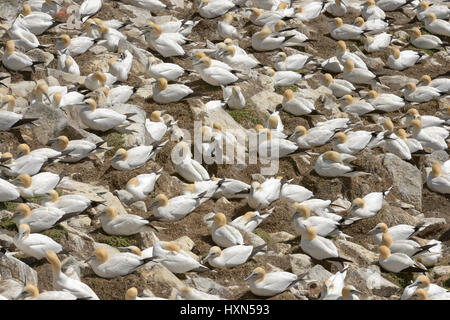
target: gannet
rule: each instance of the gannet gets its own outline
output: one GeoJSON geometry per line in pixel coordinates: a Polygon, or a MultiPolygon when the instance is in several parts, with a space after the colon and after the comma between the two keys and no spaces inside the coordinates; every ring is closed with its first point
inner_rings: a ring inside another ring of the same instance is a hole
{"type": "Polygon", "coordinates": [[[156,154],[167,142],[167,140],[164,142],[154,146],[152,145],[148,146],[144,145],[139,146],[126,150],[122,148],[118,149],[114,155],[111,159],[111,165],[114,169],[121,170],[133,170],[141,167],[145,165],[147,161],[151,159],[155,159],[156,154]]]}
{"type": "Polygon", "coordinates": [[[55,190],[51,190],[48,192],[49,198],[42,200],[41,204],[46,207],[56,208],[61,210],[65,213],[64,218],[68,215],[73,216],[81,213],[92,206],[95,206],[104,203],[101,201],[91,201],[86,197],[80,194],[68,194],[60,196],[55,190]]]}
{"type": "Polygon", "coordinates": [[[45,207],[39,207],[32,210],[30,208],[28,205],[22,203],[17,206],[12,219],[15,223],[19,230],[21,224],[26,224],[30,227],[30,232],[39,232],[44,231],[53,227],[57,223],[58,223],[65,214],[64,211],[57,208],[45,207]]]}
{"type": "Polygon", "coordinates": [[[2,62],[5,67],[10,70],[17,71],[25,71],[30,68],[34,71],[36,65],[45,63],[42,61],[33,61],[30,57],[23,53],[15,51],[15,44],[13,40],[8,40],[5,47],[5,51],[2,57],[2,62]]]}
{"type": "Polygon", "coordinates": [[[97,104],[95,100],[91,98],[88,99],[82,104],[79,105],[84,107],[79,110],[82,123],[91,129],[100,131],[104,132],[112,129],[118,126],[126,126],[130,124],[129,118],[135,115],[134,113],[126,114],[121,114],[111,109],[105,108],[97,108],[97,104]]]}
{"type": "Polygon", "coordinates": [[[325,260],[330,262],[338,266],[343,264],[343,262],[351,262],[350,260],[340,257],[337,249],[333,242],[330,240],[318,235],[316,229],[312,226],[307,226],[302,233],[300,245],[303,251],[315,259],[320,260],[325,260]]]}
{"type": "Polygon", "coordinates": [[[342,19],[340,18],[334,18],[330,28],[331,29],[330,34],[333,39],[338,40],[359,40],[364,31],[359,27],[352,25],[348,24],[344,24],[342,19]]]}
{"type": "Polygon", "coordinates": [[[185,286],[178,290],[178,292],[176,298],[176,300],[221,300],[221,298],[217,296],[206,293],[187,286],[185,286]]]}
{"type": "Polygon", "coordinates": [[[176,149],[179,153],[179,157],[176,157],[175,161],[172,156],[172,162],[174,163],[175,169],[181,176],[189,182],[201,181],[210,179],[209,173],[207,171],[201,164],[194,159],[192,159],[192,155],[190,150],[190,146],[184,141],[180,141],[174,148],[172,151],[173,153],[176,149]]]}
{"type": "Polygon", "coordinates": [[[175,197],[168,199],[166,195],[161,193],[156,196],[155,200],[150,207],[153,213],[155,220],[162,221],[175,221],[183,219],[187,215],[195,210],[200,204],[200,199],[206,195],[206,191],[200,194],[188,195],[183,195],[175,197]]]}
{"type": "Polygon", "coordinates": [[[182,84],[168,84],[167,79],[163,78],[158,78],[153,87],[153,95],[152,97],[155,102],[161,104],[166,104],[180,101],[180,100],[193,93],[193,90],[187,86],[182,84]]]}
{"type": "Polygon", "coordinates": [[[295,11],[295,18],[303,22],[306,22],[317,18],[322,12],[324,8],[325,2],[323,2],[313,1],[303,5],[297,4],[293,6],[295,11]]]}
{"type": "Polygon", "coordinates": [[[232,268],[245,263],[255,255],[263,250],[266,244],[257,247],[242,245],[238,245],[227,248],[223,250],[216,246],[210,248],[208,255],[202,260],[207,262],[212,266],[216,268],[232,268]]]}
{"type": "Polygon", "coordinates": [[[275,87],[276,86],[280,86],[285,87],[290,86],[295,84],[302,79],[302,75],[296,72],[292,71],[275,71],[275,70],[271,68],[267,68],[266,70],[266,74],[272,78],[275,87]]]}
{"type": "Polygon", "coordinates": [[[275,62],[274,64],[274,68],[279,71],[296,71],[301,69],[311,61],[312,61],[313,57],[312,55],[306,55],[301,53],[288,56],[283,52],[279,52],[270,59],[275,62]]]}
{"type": "Polygon", "coordinates": [[[390,44],[392,39],[392,35],[384,32],[385,33],[381,33],[374,36],[366,36],[365,38],[361,38],[364,44],[364,49],[369,53],[381,51],[384,51],[390,44]]]}
{"type": "Polygon", "coordinates": [[[394,273],[411,271],[414,272],[425,272],[428,270],[423,266],[422,266],[417,262],[413,260],[407,255],[403,253],[391,253],[388,247],[384,246],[380,246],[378,249],[379,255],[379,263],[383,269],[389,272],[393,272],[394,273]]]}
{"type": "Polygon", "coordinates": [[[355,62],[351,59],[350,58],[346,60],[343,75],[343,79],[352,83],[353,84],[369,84],[373,83],[373,81],[371,81],[378,77],[377,76],[369,70],[361,68],[355,68],[355,62]]]}
{"type": "Polygon", "coordinates": [[[298,276],[292,273],[286,272],[271,272],[267,273],[262,267],[256,267],[249,276],[244,279],[244,281],[250,281],[250,289],[252,293],[258,296],[273,296],[287,290],[298,283],[302,279],[303,275],[298,276]]]}
{"type": "Polygon", "coordinates": [[[405,99],[405,100],[413,102],[420,102],[418,103],[427,102],[438,98],[442,95],[441,94],[439,90],[433,87],[426,86],[422,86],[416,87],[416,84],[412,82],[409,82],[403,92],[405,99]]]}
{"type": "Polygon", "coordinates": [[[20,16],[16,22],[19,21],[19,23],[35,35],[40,35],[48,29],[53,26],[55,22],[51,15],[44,12],[35,11],[33,12],[28,4],[23,4],[22,9],[22,16],[20,16]]]}
{"type": "Polygon", "coordinates": [[[77,300],[76,296],[69,292],[63,291],[45,291],[40,294],[37,287],[33,285],[29,284],[25,286],[22,292],[15,300],[77,300]]]}
{"type": "Polygon", "coordinates": [[[128,289],[125,294],[125,300],[167,300],[167,299],[159,297],[154,296],[150,297],[138,297],[137,294],[137,289],[134,287],[132,287],[128,289]]]}
{"type": "Polygon", "coordinates": [[[319,175],[327,177],[347,176],[364,175],[368,173],[362,172],[358,172],[350,165],[348,163],[357,159],[357,158],[351,155],[343,153],[342,154],[335,151],[327,151],[319,156],[315,163],[314,169],[319,175]]]}
{"type": "Polygon", "coordinates": [[[31,230],[28,224],[20,224],[18,229],[18,233],[14,236],[13,241],[14,244],[20,251],[24,252],[27,256],[31,256],[39,260],[45,258],[47,250],[51,250],[57,253],[62,250],[62,246],[49,237],[42,234],[36,233],[30,234],[31,230]]]}
{"type": "Polygon", "coordinates": [[[316,127],[309,129],[309,130],[302,126],[296,126],[294,132],[289,139],[294,139],[295,142],[300,149],[311,149],[315,147],[321,146],[325,144],[330,141],[335,133],[336,132],[325,127],[324,128],[320,127],[316,127]]]}
{"type": "Polygon", "coordinates": [[[353,154],[357,153],[364,149],[369,143],[373,137],[372,132],[361,130],[357,131],[352,131],[348,133],[340,132],[336,133],[334,137],[336,138],[333,145],[333,150],[334,150],[340,153],[353,154]]]}
{"type": "Polygon", "coordinates": [[[231,225],[244,230],[248,232],[253,232],[258,226],[261,223],[273,212],[274,208],[268,210],[265,214],[261,214],[257,211],[250,211],[241,216],[240,216],[233,220],[230,224],[231,225]]]}
{"type": "Polygon", "coordinates": [[[379,94],[376,90],[370,90],[365,98],[367,102],[371,104],[375,109],[375,110],[379,110],[385,112],[391,112],[396,111],[402,108],[405,104],[404,100],[398,96],[394,94],[387,93],[383,93],[379,94]]]}
{"type": "Polygon", "coordinates": [[[210,269],[203,265],[191,256],[187,254],[181,249],[179,245],[174,242],[170,242],[165,245],[164,249],[169,252],[162,257],[153,254],[154,261],[160,262],[162,264],[170,271],[174,273],[199,272],[204,272],[210,269]]]}
{"type": "Polygon", "coordinates": [[[338,222],[328,218],[320,216],[311,216],[310,208],[306,205],[300,205],[296,208],[296,212],[292,215],[291,220],[293,221],[294,229],[297,234],[301,235],[305,231],[308,226],[313,226],[319,236],[325,237],[331,235],[335,235],[341,233],[338,229],[340,224],[338,222]]]}
{"type": "Polygon", "coordinates": [[[402,240],[396,240],[395,243],[389,233],[383,233],[382,238],[382,245],[388,247],[393,254],[398,252],[406,254],[410,257],[414,257],[414,256],[426,251],[430,248],[434,246],[434,244],[430,245],[423,246],[419,245],[416,241],[408,239],[402,240]]]}
{"type": "Polygon", "coordinates": [[[41,172],[31,177],[27,174],[21,174],[15,179],[19,181],[18,189],[22,197],[26,198],[30,198],[42,196],[45,196],[48,192],[56,187],[60,180],[60,176],[50,172],[41,172]]]}
{"type": "Polygon", "coordinates": [[[241,109],[245,108],[246,104],[246,100],[242,92],[241,87],[237,86],[238,85],[234,85],[232,86],[228,86],[226,87],[222,86],[223,94],[223,98],[227,105],[230,109],[241,109]]]}
{"type": "Polygon", "coordinates": [[[409,239],[416,234],[425,229],[426,225],[410,226],[412,225],[402,224],[396,225],[388,228],[388,226],[382,222],[377,224],[374,228],[369,231],[368,233],[373,235],[373,238],[377,245],[381,245],[382,241],[382,237],[383,233],[389,233],[391,236],[393,241],[409,239]]]}
{"type": "Polygon", "coordinates": [[[379,19],[384,20],[386,17],[385,13],[382,9],[378,7],[375,1],[376,0],[368,0],[365,4],[361,6],[361,14],[363,18],[367,20],[374,19],[379,19]]]}
{"type": "Polygon", "coordinates": [[[64,72],[80,76],[80,71],[79,66],[75,60],[70,56],[66,54],[60,54],[58,57],[58,69],[64,72]]]}
{"type": "Polygon", "coordinates": [[[198,71],[202,80],[209,84],[213,86],[217,86],[226,85],[236,82],[239,78],[229,71],[220,67],[212,65],[211,59],[205,55],[197,61],[193,63],[193,66],[197,66],[199,67],[198,71]]]}
{"type": "Polygon", "coordinates": [[[323,76],[323,80],[326,87],[330,89],[335,97],[339,98],[344,96],[345,95],[351,95],[352,91],[357,89],[353,86],[353,84],[346,80],[340,79],[333,79],[333,78],[330,73],[327,73],[323,76]]]}
{"type": "Polygon", "coordinates": [[[147,65],[146,69],[151,76],[155,79],[164,78],[168,80],[168,81],[172,81],[176,80],[180,77],[185,73],[184,69],[177,64],[171,63],[159,62],[155,57],[149,56],[147,65]]]}
{"type": "Polygon", "coordinates": [[[202,18],[213,19],[215,18],[223,15],[231,9],[235,7],[235,5],[232,1],[228,0],[217,1],[213,0],[201,0],[198,8],[198,12],[202,18]]]}
{"type": "Polygon", "coordinates": [[[354,113],[360,116],[370,112],[374,111],[375,109],[372,105],[364,100],[357,100],[356,102],[352,96],[348,94],[337,100],[343,101],[341,103],[341,109],[346,112],[353,113],[354,113]]]}
{"type": "Polygon", "coordinates": [[[111,255],[103,248],[97,248],[92,256],[86,260],[89,264],[96,275],[103,278],[113,278],[121,276],[124,276],[133,272],[138,268],[143,265],[149,261],[153,260],[153,258],[143,258],[137,254],[127,252],[123,252],[111,255]]]}
{"type": "Polygon", "coordinates": [[[423,36],[419,28],[413,28],[412,33],[410,40],[410,41],[415,47],[425,49],[437,49],[443,46],[443,43],[439,37],[432,35],[428,34],[424,35],[423,36]]]}
{"type": "Polygon", "coordinates": [[[446,78],[436,78],[432,80],[430,76],[428,75],[423,75],[420,80],[418,84],[419,85],[423,86],[427,86],[435,88],[439,91],[443,93],[449,93],[450,91],[450,79],[446,78]]]}
{"type": "Polygon", "coordinates": [[[56,149],[66,156],[59,161],[66,162],[77,162],[87,157],[96,153],[106,151],[100,147],[105,142],[103,141],[96,144],[89,141],[83,139],[77,140],[70,140],[65,136],[60,136],[56,138],[49,140],[49,144],[50,144],[52,148],[56,149]]]}
{"type": "Polygon", "coordinates": [[[108,87],[112,85],[117,81],[116,77],[109,73],[104,73],[100,71],[96,71],[96,72],[89,74],[85,79],[85,80],[84,84],[86,88],[92,91],[94,91],[97,89],[104,87],[108,87]]]}
{"type": "Polygon", "coordinates": [[[448,160],[442,165],[437,163],[432,166],[432,169],[427,176],[427,180],[426,180],[428,188],[436,192],[444,194],[450,194],[450,160],[448,160]]]}
{"type": "Polygon", "coordinates": [[[79,299],[98,300],[99,299],[93,290],[89,286],[78,280],[73,279],[64,274],[61,270],[61,263],[58,257],[55,252],[49,250],[46,254],[46,258],[48,262],[52,265],[53,283],[54,289],[63,291],[68,292],[74,295],[79,299]]]}
{"type": "Polygon", "coordinates": [[[77,37],[72,39],[66,34],[56,37],[56,49],[63,53],[69,54],[70,56],[75,57],[80,55],[84,53],[91,48],[95,44],[94,40],[88,37],[77,37]]]}
{"type": "Polygon", "coordinates": [[[103,230],[109,235],[121,235],[126,236],[135,234],[143,231],[144,227],[149,225],[150,222],[137,215],[129,214],[123,214],[119,215],[116,208],[112,206],[108,206],[102,213],[97,215],[100,220],[103,230]]]}
{"type": "Polygon", "coordinates": [[[212,239],[218,246],[228,248],[226,247],[231,247],[237,245],[242,245],[244,242],[242,235],[239,230],[232,226],[227,223],[226,216],[222,213],[216,213],[210,220],[214,221],[211,229],[211,233],[212,239]]]}
{"type": "Polygon", "coordinates": [[[108,62],[109,68],[108,72],[117,78],[118,81],[126,81],[128,78],[129,73],[131,69],[133,59],[133,55],[127,50],[125,50],[123,54],[123,58],[121,57],[120,59],[114,58],[109,59],[108,62]]]}
{"type": "Polygon", "coordinates": [[[11,129],[19,127],[26,124],[33,123],[33,121],[39,120],[39,118],[23,118],[23,115],[13,112],[16,105],[16,99],[11,95],[6,95],[4,99],[0,105],[0,108],[7,105],[7,110],[0,110],[0,131],[8,131],[11,129]]]}
{"type": "Polygon", "coordinates": [[[218,22],[217,30],[219,35],[223,38],[240,38],[240,36],[236,28],[232,25],[233,17],[230,13],[226,13],[223,20],[218,22]]]}
{"type": "MultiPolygon", "coordinates": [[[[223,180],[222,183],[216,191],[213,198],[219,198],[223,196],[228,199],[241,198],[246,198],[250,190],[250,185],[241,181],[235,179],[227,178],[220,178],[223,180]]],[[[212,180],[219,180],[215,177],[211,177],[212,180]]]]}
{"type": "Polygon", "coordinates": [[[267,179],[262,183],[255,181],[251,183],[250,192],[248,198],[248,204],[251,208],[256,209],[262,209],[268,207],[272,202],[277,200],[280,196],[281,186],[281,177],[273,178],[274,177],[267,179]]]}
{"type": "Polygon", "coordinates": [[[390,54],[388,57],[386,65],[390,68],[396,70],[402,70],[406,69],[415,65],[424,54],[423,53],[411,50],[407,50],[401,51],[397,48],[390,46],[390,54]]]}
{"type": "Polygon", "coordinates": [[[429,148],[435,150],[445,150],[448,148],[445,139],[448,137],[449,133],[445,128],[433,126],[424,128],[423,127],[421,119],[416,119],[411,121],[412,129],[412,134],[413,138],[417,140],[421,143],[424,148],[429,148]]]}

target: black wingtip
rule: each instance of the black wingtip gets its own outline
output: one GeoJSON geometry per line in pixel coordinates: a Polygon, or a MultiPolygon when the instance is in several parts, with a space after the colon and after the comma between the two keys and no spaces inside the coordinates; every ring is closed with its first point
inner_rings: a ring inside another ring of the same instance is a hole
{"type": "Polygon", "coordinates": [[[258,246],[254,247],[249,257],[249,259],[256,255],[259,252],[263,251],[264,249],[267,245],[266,242],[265,244],[258,246]]]}
{"type": "Polygon", "coordinates": [[[205,191],[197,195],[196,199],[199,199],[204,198],[207,193],[207,191],[205,191]]]}
{"type": "Polygon", "coordinates": [[[27,124],[35,124],[32,122],[39,120],[39,118],[24,118],[20,120],[13,125],[12,128],[14,128],[27,124]]]}
{"type": "Polygon", "coordinates": [[[157,217],[153,215],[150,216],[150,217],[145,220],[148,220],[150,222],[155,221],[159,221],[162,219],[159,217],[157,217]]]}
{"type": "Polygon", "coordinates": [[[125,115],[127,120],[132,123],[135,123],[135,121],[130,118],[134,116],[138,113],[126,113],[123,115],[125,115]]]}
{"type": "Polygon", "coordinates": [[[91,200],[91,206],[94,207],[100,205],[105,205],[106,203],[106,201],[95,201],[91,200]]]}
{"type": "Polygon", "coordinates": [[[154,257],[147,257],[149,258],[145,258],[141,261],[144,262],[141,264],[145,264],[154,260],[154,257]]]}

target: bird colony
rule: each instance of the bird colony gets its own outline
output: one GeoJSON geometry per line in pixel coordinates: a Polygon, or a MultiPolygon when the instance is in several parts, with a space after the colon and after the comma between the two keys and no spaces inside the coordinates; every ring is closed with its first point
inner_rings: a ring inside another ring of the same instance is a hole
{"type": "Polygon", "coordinates": [[[293,1],[287,0],[32,0],[28,1],[4,0],[0,4],[1,63],[0,72],[0,299],[52,300],[101,299],[156,300],[246,299],[351,300],[450,299],[449,262],[450,163],[448,154],[450,121],[449,72],[450,9],[445,1],[376,0],[293,1]]]}

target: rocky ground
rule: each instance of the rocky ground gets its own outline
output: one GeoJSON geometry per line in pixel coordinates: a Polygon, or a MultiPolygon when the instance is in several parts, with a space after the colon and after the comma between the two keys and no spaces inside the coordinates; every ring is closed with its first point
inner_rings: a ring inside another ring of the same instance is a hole
{"type": "MultiPolygon", "coordinates": [[[[428,239],[439,239],[447,247],[450,243],[449,198],[427,189],[424,168],[448,160],[448,149],[414,159],[413,165],[391,155],[386,155],[381,148],[361,151],[355,163],[371,176],[348,178],[326,178],[318,176],[313,169],[317,155],[308,160],[297,156],[280,160],[278,174],[311,190],[318,199],[334,199],[339,196],[351,201],[368,193],[393,187],[382,210],[375,217],[354,223],[344,232],[352,237],[351,241],[335,240],[341,255],[352,260],[346,281],[365,293],[364,299],[399,299],[403,289],[415,275],[411,274],[391,274],[380,271],[375,246],[367,232],[381,221],[391,225],[406,223],[413,225],[424,222],[430,225],[418,235],[417,241],[423,243],[428,239]],[[379,280],[380,286],[373,287],[374,276],[379,280]]],[[[125,291],[132,286],[160,297],[173,298],[182,284],[229,299],[256,299],[243,280],[257,265],[273,271],[280,269],[298,274],[308,272],[306,279],[317,280],[311,284],[304,283],[270,299],[317,299],[319,286],[336,270],[328,264],[316,261],[303,254],[290,220],[294,207],[285,200],[279,200],[270,205],[276,209],[258,228],[254,234],[245,234],[246,243],[259,244],[268,243],[267,253],[233,269],[174,275],[160,264],[150,263],[130,275],[113,279],[103,279],[95,275],[84,261],[102,243],[112,247],[134,245],[144,249],[152,245],[151,230],[129,237],[108,236],[102,231],[94,210],[62,223],[57,227],[44,232],[72,252],[63,263],[68,273],[88,284],[103,299],[123,299],[125,291]]],[[[49,106],[40,110],[26,110],[26,115],[47,114],[40,126],[0,133],[0,152],[14,151],[19,143],[27,143],[33,149],[45,146],[49,138],[64,134],[71,138],[104,139],[112,149],[105,154],[74,164],[55,163],[46,167],[45,171],[68,175],[57,188],[63,193],[78,192],[98,201],[96,192],[107,191],[102,197],[122,211],[147,217],[151,214],[141,204],[125,208],[111,192],[122,189],[131,177],[163,167],[163,172],[152,195],[144,202],[147,208],[158,193],[163,192],[170,197],[179,194],[185,182],[177,175],[170,159],[170,153],[176,142],[172,139],[158,154],[155,161],[148,162],[144,167],[131,171],[116,171],[110,167],[111,155],[120,147],[128,147],[146,139],[142,123],[135,124],[138,134],[133,136],[125,132],[88,133],[75,121],[65,120],[49,106]]],[[[274,88],[270,79],[259,70],[247,74],[248,79],[240,84],[247,100],[246,108],[238,111],[220,110],[206,113],[200,109],[200,99],[192,99],[168,105],[158,105],[151,100],[151,80],[135,57],[127,84],[140,87],[128,103],[140,107],[148,117],[153,110],[166,110],[178,123],[178,127],[188,130],[193,137],[193,121],[202,120],[207,126],[219,120],[225,129],[246,130],[266,121],[269,114],[281,101],[283,88],[274,88]]],[[[50,85],[65,85],[72,87],[82,84],[86,75],[97,70],[108,71],[107,59],[118,55],[107,51],[102,45],[96,45],[86,53],[75,58],[80,67],[82,76],[78,77],[58,72],[52,49],[32,49],[30,56],[45,58],[45,68],[33,73],[12,73],[11,81],[5,79],[18,103],[18,109],[25,110],[27,94],[35,87],[35,81],[43,79],[50,85]]],[[[246,199],[230,201],[223,199],[206,201],[194,212],[178,222],[154,222],[160,240],[176,240],[191,251],[196,257],[203,258],[214,244],[203,216],[211,212],[223,212],[230,221],[250,210],[246,199]]],[[[400,94],[401,87],[411,80],[415,81],[425,74],[436,77],[450,70],[450,58],[445,50],[425,50],[429,57],[419,64],[400,73],[383,67],[389,53],[363,54],[359,41],[346,41],[350,50],[358,52],[384,85],[376,90],[400,94]]],[[[328,119],[339,116],[350,117],[357,129],[381,131],[384,116],[390,117],[397,127],[404,125],[398,118],[409,108],[382,116],[360,117],[341,112],[330,90],[322,86],[320,72],[309,68],[299,71],[309,76],[294,90],[316,100],[316,108],[328,119]]],[[[52,289],[51,267],[45,260],[27,265],[27,259],[19,255],[0,263],[0,294],[21,290],[17,281],[36,283],[40,291],[52,289]]],[[[133,24],[122,31],[136,47],[146,49],[147,45],[138,36],[138,27],[146,24],[151,17],[150,12],[116,1],[105,1],[97,17],[103,19],[131,20],[133,24]]],[[[300,50],[313,54],[319,62],[335,55],[335,42],[328,34],[331,17],[323,16],[298,28],[313,40],[300,50]]],[[[259,174],[261,165],[207,165],[208,172],[217,176],[238,179],[248,183],[262,178],[259,174]]],[[[205,40],[221,40],[216,32],[218,19],[202,19],[189,37],[194,43],[184,46],[185,50],[205,47],[205,40]]],[[[386,14],[395,20],[396,29],[389,31],[399,43],[410,49],[407,30],[421,23],[409,23],[414,14],[410,9],[386,14]]],[[[14,204],[3,204],[0,234],[0,244],[14,251],[12,237],[17,232],[10,218],[14,204]]],[[[192,89],[208,97],[203,102],[222,98],[222,91],[203,82],[198,75],[193,74],[180,78],[192,89]]],[[[158,21],[167,21],[171,16],[181,20],[192,17],[197,6],[190,1],[177,1],[181,5],[154,17],[158,21]]],[[[449,256],[447,252],[429,273],[432,282],[450,288],[449,256]]],[[[81,30],[67,30],[61,25],[38,37],[41,44],[52,44],[56,34],[80,35],[81,30]]],[[[282,112],[281,116],[286,132],[291,133],[297,125],[309,126],[307,119],[282,112]]],[[[440,107],[448,106],[448,100],[443,99],[413,106],[423,115],[434,115],[440,107]]],[[[259,29],[253,25],[244,27],[247,19],[237,13],[235,25],[244,29],[246,37],[239,44],[244,48],[252,47],[248,38],[259,29]]],[[[275,52],[253,53],[262,64],[269,65],[275,52]]],[[[181,56],[163,60],[175,63],[191,70],[191,63],[181,56]]],[[[15,1],[6,1],[1,7],[9,17],[14,16],[15,1]]],[[[351,23],[359,14],[354,8],[344,18],[344,23],[351,23]]],[[[330,144],[311,150],[320,154],[333,148],[330,144]]],[[[6,94],[8,89],[0,88],[0,94],[6,94]]],[[[285,52],[294,53],[296,49],[288,48],[285,52]]],[[[0,72],[9,73],[3,66],[0,72]]],[[[364,86],[361,95],[369,90],[364,86]]],[[[2,43],[8,38],[4,33],[2,43]]],[[[134,107],[122,107],[134,111],[134,107]]]]}

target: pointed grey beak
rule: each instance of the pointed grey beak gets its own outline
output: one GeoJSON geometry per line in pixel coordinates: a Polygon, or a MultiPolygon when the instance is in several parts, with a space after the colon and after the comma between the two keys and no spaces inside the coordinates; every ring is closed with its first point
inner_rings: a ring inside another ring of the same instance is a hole
{"type": "Polygon", "coordinates": [[[13,300],[22,300],[29,296],[29,295],[28,291],[23,291],[13,300]]]}
{"type": "Polygon", "coordinates": [[[99,214],[97,214],[96,213],[95,218],[99,218],[106,214],[106,211],[103,212],[99,214]]]}
{"type": "Polygon", "coordinates": [[[376,230],[377,232],[376,227],[372,229],[367,233],[370,234],[375,234],[376,230]]]}
{"type": "Polygon", "coordinates": [[[214,217],[213,217],[206,219],[206,221],[213,221],[214,219],[214,217]]]}
{"type": "Polygon", "coordinates": [[[22,231],[19,235],[19,239],[22,239],[26,234],[25,230],[23,233],[22,231]]]}
{"type": "Polygon", "coordinates": [[[0,163],[3,163],[8,161],[12,159],[12,157],[6,157],[4,158],[0,158],[0,163]]]}
{"type": "Polygon", "coordinates": [[[48,140],[47,145],[50,145],[56,142],[58,142],[58,139],[54,138],[56,139],[52,139],[48,140]]]}
{"type": "Polygon", "coordinates": [[[200,61],[195,61],[197,62],[193,62],[192,66],[193,64],[193,66],[198,65],[202,62],[200,61]]]}
{"type": "Polygon", "coordinates": [[[95,257],[93,254],[92,256],[91,256],[83,262],[87,263],[95,257]]]}
{"type": "Polygon", "coordinates": [[[207,261],[208,261],[208,260],[212,255],[213,254],[208,254],[206,257],[201,260],[202,265],[203,264],[207,261]]]}
{"type": "Polygon", "coordinates": [[[44,93],[45,96],[50,104],[52,103],[52,102],[48,94],[46,93],[44,93]]]}
{"type": "Polygon", "coordinates": [[[156,201],[152,203],[149,208],[150,208],[150,209],[158,206],[158,201],[156,201]]]}
{"type": "Polygon", "coordinates": [[[253,217],[245,224],[248,224],[252,221],[256,221],[256,222],[264,220],[265,219],[261,216],[258,215],[253,217]]]}
{"type": "Polygon", "coordinates": [[[244,279],[243,280],[243,281],[247,281],[251,279],[254,275],[254,273],[251,273],[249,276],[244,279]]]}

